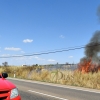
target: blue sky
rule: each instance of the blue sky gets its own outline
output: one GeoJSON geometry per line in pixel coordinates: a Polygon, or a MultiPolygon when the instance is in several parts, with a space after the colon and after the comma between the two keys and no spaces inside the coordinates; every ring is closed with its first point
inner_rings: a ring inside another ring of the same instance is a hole
{"type": "MultiPolygon", "coordinates": [[[[97,11],[97,9],[100,4],[100,0],[0,0],[0,57],[16,55],[32,54],[37,53],[46,52],[54,50],[66,48],[79,46],[86,45],[89,41],[93,35],[96,30],[100,30],[100,24],[98,20],[97,11]]],[[[48,64],[65,63],[67,62],[72,63],[78,63],[83,56],[84,58],[84,49],[79,49],[81,50],[76,50],[45,55],[38,55],[29,57],[11,58],[0,58],[0,66],[3,62],[7,61],[9,65],[20,65],[25,64],[29,65],[36,64],[48,64]]]]}

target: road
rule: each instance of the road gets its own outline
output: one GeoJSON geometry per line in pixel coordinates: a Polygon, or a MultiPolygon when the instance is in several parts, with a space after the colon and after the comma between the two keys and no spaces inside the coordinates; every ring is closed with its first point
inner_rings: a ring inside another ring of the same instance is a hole
{"type": "Polygon", "coordinates": [[[39,82],[26,80],[16,79],[8,78],[8,80],[10,80],[12,82],[18,87],[20,95],[21,95],[22,99],[23,100],[100,100],[100,90],[90,89],[77,87],[77,88],[72,86],[58,85],[50,83],[39,82]]]}

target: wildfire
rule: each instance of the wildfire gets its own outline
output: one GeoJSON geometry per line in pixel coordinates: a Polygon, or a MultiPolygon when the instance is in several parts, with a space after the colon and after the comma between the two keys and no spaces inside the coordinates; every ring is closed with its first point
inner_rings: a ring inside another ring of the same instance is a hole
{"type": "Polygon", "coordinates": [[[91,39],[90,39],[89,43],[85,46],[85,52],[84,50],[85,57],[84,57],[81,59],[79,64],[78,65],[78,70],[82,72],[83,73],[85,73],[92,72],[92,73],[100,71],[100,30],[98,31],[96,31],[91,39]]]}
{"type": "Polygon", "coordinates": [[[92,72],[92,73],[100,71],[100,65],[94,64],[93,64],[91,59],[87,59],[89,60],[86,59],[85,60],[81,60],[83,61],[79,63],[78,66],[78,70],[82,72],[83,73],[85,73],[92,72]]]}

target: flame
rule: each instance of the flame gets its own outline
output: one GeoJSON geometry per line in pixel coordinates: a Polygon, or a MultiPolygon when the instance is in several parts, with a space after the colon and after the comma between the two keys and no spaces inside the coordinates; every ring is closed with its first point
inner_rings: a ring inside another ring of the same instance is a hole
{"type": "Polygon", "coordinates": [[[83,73],[87,73],[92,72],[92,73],[100,71],[100,65],[98,66],[97,64],[93,64],[91,59],[87,60],[83,60],[83,62],[80,62],[78,65],[78,70],[82,72],[83,73]]]}

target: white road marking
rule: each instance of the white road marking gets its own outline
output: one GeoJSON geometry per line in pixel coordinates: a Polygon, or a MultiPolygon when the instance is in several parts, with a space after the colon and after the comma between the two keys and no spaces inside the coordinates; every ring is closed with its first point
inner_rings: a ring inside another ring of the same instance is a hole
{"type": "Polygon", "coordinates": [[[92,89],[88,89],[83,87],[79,87],[69,86],[65,85],[67,86],[63,85],[50,83],[42,82],[40,82],[34,81],[21,79],[13,78],[7,78],[10,79],[20,81],[22,81],[32,83],[41,84],[51,86],[59,87],[71,89],[83,91],[95,93],[100,93],[100,90],[92,89]]]}
{"type": "Polygon", "coordinates": [[[27,90],[30,92],[31,92],[42,95],[54,98],[61,100],[67,100],[69,99],[61,98],[56,96],[50,95],[44,93],[38,92],[31,90],[27,90]]]}

